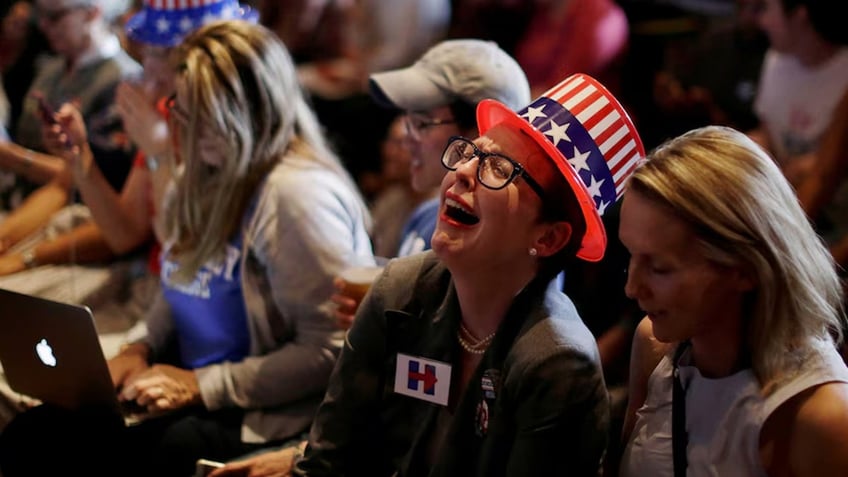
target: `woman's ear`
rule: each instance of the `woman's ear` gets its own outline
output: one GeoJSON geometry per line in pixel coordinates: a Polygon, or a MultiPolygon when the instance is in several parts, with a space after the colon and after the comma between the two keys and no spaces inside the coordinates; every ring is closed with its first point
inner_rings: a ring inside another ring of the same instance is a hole
{"type": "Polygon", "coordinates": [[[541,234],[536,240],[533,246],[537,251],[539,257],[546,257],[554,255],[562,249],[570,240],[572,233],[572,227],[569,222],[561,221],[543,224],[544,229],[541,234]]]}
{"type": "Polygon", "coordinates": [[[728,277],[735,286],[736,289],[741,292],[748,292],[756,288],[758,284],[758,280],[753,272],[740,267],[738,267],[731,270],[728,277]]]}

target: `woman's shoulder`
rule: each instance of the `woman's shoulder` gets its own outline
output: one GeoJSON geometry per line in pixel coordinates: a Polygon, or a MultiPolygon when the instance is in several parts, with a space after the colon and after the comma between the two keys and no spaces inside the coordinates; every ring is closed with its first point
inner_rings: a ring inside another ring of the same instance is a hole
{"type": "Polygon", "coordinates": [[[407,256],[391,259],[386,266],[383,275],[375,282],[374,287],[382,296],[390,299],[396,307],[403,303],[415,300],[443,299],[450,279],[450,275],[447,269],[431,250],[407,256]]]}
{"type": "Polygon", "coordinates": [[[836,381],[832,381],[808,388],[798,394],[778,408],[769,418],[763,427],[760,439],[763,464],[767,471],[771,469],[791,469],[792,474],[797,476],[848,475],[848,383],[836,381]]]}
{"type": "Polygon", "coordinates": [[[386,266],[387,273],[393,276],[420,276],[432,273],[440,274],[447,271],[446,267],[438,258],[432,250],[428,250],[423,252],[402,257],[393,258],[389,260],[386,266]]]}
{"type": "Polygon", "coordinates": [[[817,347],[805,360],[801,369],[784,377],[776,383],[765,398],[762,413],[763,425],[759,437],[763,463],[766,469],[791,468],[794,475],[848,475],[848,369],[832,343],[826,342],[817,347]]]}
{"type": "Polygon", "coordinates": [[[290,154],[281,160],[268,174],[265,186],[280,189],[279,193],[287,193],[287,191],[293,190],[300,194],[305,193],[313,193],[317,194],[327,190],[328,186],[333,187],[337,184],[344,183],[338,173],[315,161],[298,155],[290,154]]]}
{"type": "Polygon", "coordinates": [[[791,400],[797,401],[810,390],[829,383],[848,383],[848,368],[833,344],[829,342],[822,342],[815,345],[803,359],[799,358],[798,362],[804,363],[794,371],[786,371],[769,384],[765,385],[764,414],[765,418],[791,400]]]}
{"type": "MultiPolygon", "coordinates": [[[[330,206],[341,207],[348,202],[354,203],[357,192],[339,174],[313,161],[297,156],[287,157],[271,170],[266,177],[262,185],[260,194],[265,196],[276,207],[298,213],[303,213],[330,206]]],[[[279,212],[285,214],[285,210],[279,212]]]]}
{"type": "Polygon", "coordinates": [[[552,293],[549,289],[543,302],[529,311],[530,320],[520,332],[510,352],[512,365],[526,368],[553,366],[574,362],[594,363],[599,366],[600,360],[596,340],[580,317],[573,303],[562,293],[552,293]]]}
{"type": "Polygon", "coordinates": [[[800,401],[797,415],[798,431],[807,435],[801,439],[806,443],[817,442],[825,443],[825,441],[833,439],[842,443],[842,450],[848,451],[848,382],[828,382],[815,387],[806,392],[800,401]]]}

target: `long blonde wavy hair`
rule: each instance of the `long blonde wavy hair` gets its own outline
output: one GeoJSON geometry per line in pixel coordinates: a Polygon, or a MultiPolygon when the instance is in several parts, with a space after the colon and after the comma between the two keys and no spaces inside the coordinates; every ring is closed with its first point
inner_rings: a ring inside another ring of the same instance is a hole
{"type": "Polygon", "coordinates": [[[840,341],[844,315],[841,286],[833,259],[801,208],[793,190],[769,155],[745,135],[730,128],[711,126],[691,131],[660,146],[634,173],[628,184],[628,188],[667,207],[692,227],[698,238],[698,245],[706,258],[721,266],[738,266],[752,274],[757,284],[749,299],[747,339],[754,371],[764,388],[797,371],[824,347],[840,341]]]}
{"type": "MultiPolygon", "coordinates": [[[[336,173],[356,192],[355,184],[323,136],[323,132],[300,87],[292,59],[280,40],[265,27],[238,20],[212,22],[189,35],[177,50],[178,90],[185,117],[180,121],[173,121],[183,170],[175,178],[174,194],[165,210],[165,228],[173,257],[179,262],[176,280],[190,280],[205,262],[222,258],[227,243],[239,229],[252,195],[268,173],[289,154],[304,157],[336,173]],[[220,164],[211,165],[201,159],[198,141],[201,131],[221,138],[220,164]]],[[[361,197],[359,205],[367,221],[369,216],[361,197]]]]}

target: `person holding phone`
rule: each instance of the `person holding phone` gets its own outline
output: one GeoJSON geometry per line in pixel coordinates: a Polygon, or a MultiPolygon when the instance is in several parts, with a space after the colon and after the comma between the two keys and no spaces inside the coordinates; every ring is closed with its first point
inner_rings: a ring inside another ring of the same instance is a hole
{"type": "MultiPolygon", "coordinates": [[[[37,95],[41,95],[51,104],[58,105],[67,101],[76,101],[86,120],[91,126],[95,156],[113,188],[119,190],[127,176],[134,151],[132,146],[121,133],[121,121],[113,109],[115,89],[122,79],[139,76],[141,68],[120,46],[118,38],[110,31],[111,13],[114,9],[103,0],[38,0],[35,4],[39,26],[45,35],[57,57],[47,61],[33,81],[24,101],[22,114],[12,132],[14,142],[0,142],[0,170],[15,174],[15,185],[0,192],[0,207],[8,211],[17,208],[36,187],[53,179],[61,168],[62,161],[57,158],[54,151],[48,150],[42,138],[42,127],[45,116],[40,114],[37,95]]],[[[0,230],[0,243],[9,241],[4,231],[0,230]]]]}
{"type": "Polygon", "coordinates": [[[42,405],[18,415],[0,435],[0,468],[4,476],[31,475],[33,466],[49,467],[65,457],[80,464],[48,470],[86,475],[114,475],[114,464],[131,460],[133,468],[121,467],[122,475],[190,476],[198,458],[222,461],[299,436],[309,426],[323,394],[342,341],[328,305],[333,276],[353,264],[374,264],[368,232],[369,212],[351,177],[328,145],[300,87],[292,59],[279,39],[264,27],[241,20],[212,22],[190,33],[177,49],[176,93],[169,102],[171,124],[181,168],[162,208],[164,229],[160,292],[146,318],[147,333],[108,361],[120,399],[145,406],[150,413],[169,413],[134,426],[118,428],[87,415],[42,405]],[[95,434],[104,447],[93,448],[76,437],[84,425],[86,434],[95,434]],[[29,460],[34,445],[52,458],[46,463],[29,460]]]}
{"type": "MultiPolygon", "coordinates": [[[[37,290],[23,289],[15,277],[3,280],[2,276],[17,274],[39,266],[65,264],[72,260],[78,263],[113,262],[139,252],[148,253],[150,273],[158,274],[158,241],[153,234],[157,206],[171,177],[171,141],[166,116],[165,100],[173,91],[174,68],[169,59],[172,49],[187,33],[206,22],[224,18],[256,19],[256,12],[232,0],[209,2],[203,6],[169,5],[149,0],[125,25],[127,36],[141,46],[144,71],[142,76],[129,78],[117,85],[114,103],[127,136],[138,149],[123,187],[117,190],[111,184],[109,170],[98,161],[98,134],[87,126],[84,107],[76,102],[61,105],[60,111],[53,111],[46,96],[39,94],[33,96],[42,114],[44,143],[64,161],[56,179],[44,186],[0,224],[0,284],[26,292],[32,291],[46,297],[67,299],[63,283],[48,286],[57,275],[53,272],[39,277],[37,290]],[[76,187],[91,218],[49,240],[38,240],[25,248],[8,249],[31,237],[52,221],[57,210],[65,204],[69,187],[76,187]],[[86,146],[92,154],[79,154],[86,146]],[[161,30],[163,20],[170,28],[161,30]]],[[[124,277],[122,259],[115,269],[120,284],[130,278],[142,296],[150,290],[148,275],[124,277]]],[[[133,298],[127,305],[120,303],[118,314],[131,309],[135,319],[140,313],[144,300],[133,298]]],[[[88,295],[90,289],[85,278],[87,270],[77,270],[81,298],[88,295]]],[[[109,306],[115,301],[106,296],[109,306]]]]}
{"type": "MultiPolygon", "coordinates": [[[[45,124],[44,140],[63,160],[60,176],[42,188],[4,223],[0,223],[0,230],[14,230],[14,224],[31,224],[34,231],[56,219],[49,198],[63,195],[68,183],[76,187],[90,214],[90,219],[49,239],[36,240],[26,248],[17,247],[0,255],[0,286],[60,301],[82,302],[91,307],[103,328],[114,332],[100,334],[107,357],[117,352],[131,326],[142,320],[158,288],[159,275],[159,248],[153,225],[163,191],[171,179],[171,142],[165,102],[174,91],[175,69],[169,58],[173,49],[189,32],[181,28],[178,20],[189,21],[196,28],[207,22],[229,17],[255,20],[256,12],[231,0],[193,8],[150,1],[125,26],[128,36],[142,47],[143,76],[122,81],[117,87],[115,103],[128,135],[140,148],[121,193],[114,190],[95,160],[82,110],[76,104],[64,104],[57,113],[42,95],[37,95],[45,120],[54,124],[45,124]],[[173,26],[164,32],[156,26],[163,19],[173,26]],[[72,260],[77,263],[87,263],[86,267],[65,266],[72,260]]],[[[12,413],[22,410],[15,395],[0,392],[0,399],[12,413]]],[[[9,420],[4,416],[0,421],[0,428],[9,420]]]]}
{"type": "MultiPolygon", "coordinates": [[[[121,49],[118,39],[109,29],[105,12],[111,10],[100,0],[40,0],[36,5],[39,15],[39,25],[59,56],[45,64],[26,97],[22,116],[12,133],[15,142],[0,142],[0,170],[13,174],[15,179],[4,183],[10,187],[0,192],[0,207],[10,213],[0,224],[0,276],[19,272],[38,265],[38,254],[22,244],[44,230],[56,213],[77,199],[71,192],[71,180],[59,172],[65,167],[60,157],[67,145],[52,146],[44,139],[43,130],[57,119],[53,107],[65,101],[74,101],[91,130],[90,135],[93,155],[111,190],[121,190],[130,169],[134,148],[123,133],[120,119],[113,107],[116,87],[122,79],[138,77],[141,67],[121,49]],[[36,184],[49,183],[36,190],[36,184]]],[[[76,255],[70,254],[67,240],[58,240],[41,254],[44,262],[65,263],[73,257],[88,261],[109,259],[111,255],[86,232],[78,236],[76,255]]],[[[72,207],[68,210],[74,215],[82,208],[72,207]]]]}

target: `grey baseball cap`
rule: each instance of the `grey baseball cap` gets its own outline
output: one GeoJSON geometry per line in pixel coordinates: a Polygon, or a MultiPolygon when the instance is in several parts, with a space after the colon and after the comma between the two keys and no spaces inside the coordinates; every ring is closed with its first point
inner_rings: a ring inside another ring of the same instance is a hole
{"type": "Polygon", "coordinates": [[[382,105],[409,111],[423,111],[450,104],[459,99],[474,105],[484,99],[494,99],[517,111],[530,102],[530,88],[525,74],[517,62],[494,42],[472,39],[445,40],[432,47],[410,67],[370,74],[369,88],[372,98],[382,105]]]}

